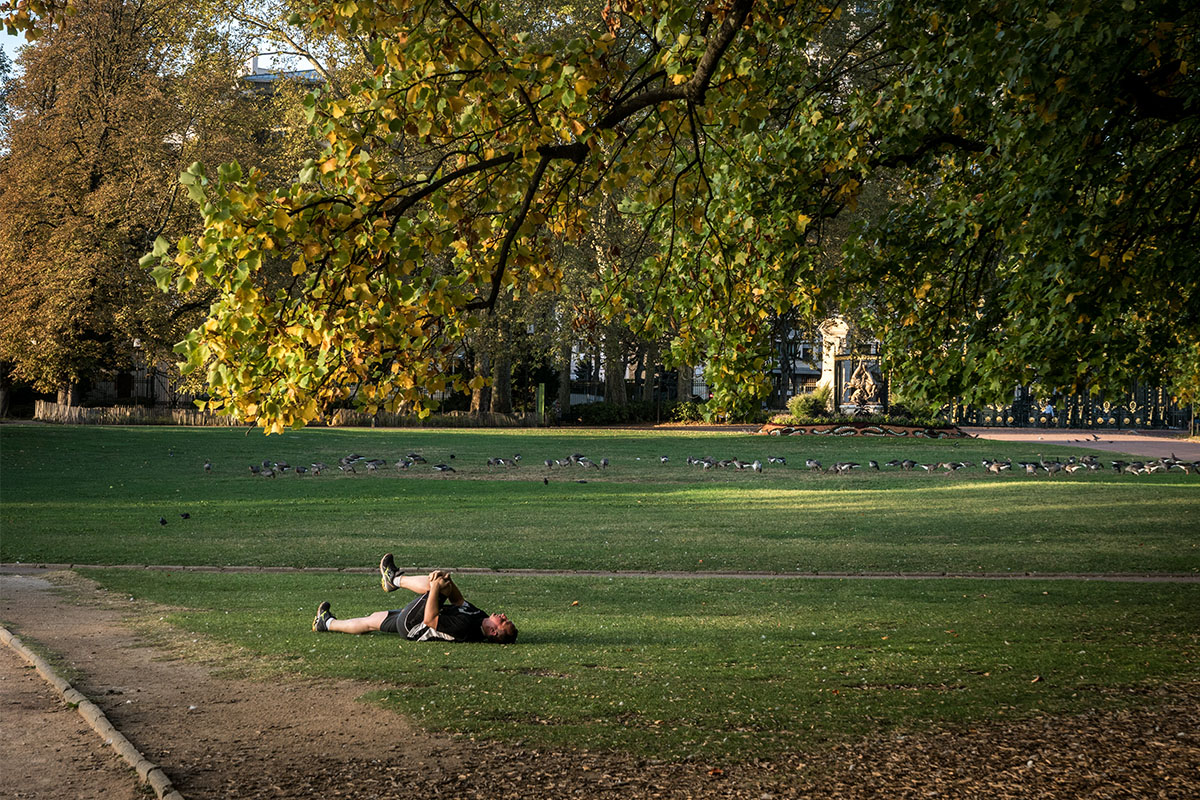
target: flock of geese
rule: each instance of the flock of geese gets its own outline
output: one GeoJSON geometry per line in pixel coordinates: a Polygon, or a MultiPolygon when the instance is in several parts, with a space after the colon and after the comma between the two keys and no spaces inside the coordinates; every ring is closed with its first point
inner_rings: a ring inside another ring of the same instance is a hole
{"type": "MultiPolygon", "coordinates": [[[[1032,476],[1041,475],[1052,477],[1060,473],[1072,474],[1099,471],[1107,468],[1094,454],[1047,461],[1040,453],[1036,461],[982,460],[978,466],[989,474],[999,475],[1005,472],[1032,476]]],[[[909,459],[893,459],[882,463],[869,459],[866,464],[852,461],[835,461],[827,466],[817,459],[804,459],[804,467],[807,471],[843,475],[859,470],[923,471],[928,474],[948,474],[977,467],[972,461],[945,461],[924,463],[909,459]]],[[[343,474],[375,473],[387,469],[406,471],[424,467],[440,473],[454,473],[458,471],[448,462],[456,459],[454,454],[434,465],[418,452],[410,452],[390,464],[387,459],[366,457],[355,452],[338,460],[336,467],[343,474]]],[[[1200,474],[1200,461],[1186,461],[1172,456],[1144,461],[1110,460],[1107,467],[1117,473],[1139,475],[1177,470],[1189,475],[1200,474]]],[[[293,466],[286,462],[265,459],[259,464],[249,465],[251,476],[272,478],[289,473],[318,476],[332,468],[322,461],[293,466]]],[[[593,459],[581,453],[574,453],[561,459],[547,458],[542,463],[546,471],[571,470],[607,470],[612,463],[608,457],[593,459]]],[[[706,471],[714,469],[748,470],[757,473],[765,471],[763,460],[699,458],[688,456],[687,465],[706,471]]],[[[519,469],[522,455],[491,457],[485,462],[489,471],[519,469]]],[[[788,464],[785,456],[769,456],[765,464],[783,466],[788,464]]],[[[662,465],[670,464],[670,457],[665,455],[658,458],[662,465]]],[[[211,461],[205,461],[204,472],[212,473],[211,461]]]]}
{"type": "MultiPolygon", "coordinates": [[[[320,461],[313,462],[308,466],[299,465],[293,466],[285,461],[275,461],[265,458],[260,464],[250,465],[249,470],[252,475],[267,478],[271,478],[291,472],[297,475],[310,474],[316,477],[331,469],[330,465],[320,461]]],[[[337,464],[337,469],[344,474],[373,473],[389,467],[388,461],[380,458],[369,458],[355,453],[342,457],[337,464]]],[[[396,461],[393,466],[398,470],[408,470],[417,465],[428,465],[428,460],[419,453],[411,452],[396,461]]],[[[440,472],[456,472],[453,466],[446,463],[432,464],[432,470],[440,472]]],[[[205,461],[205,472],[211,472],[211,461],[205,461]]],[[[455,459],[454,454],[450,454],[449,459],[455,459]]]]}

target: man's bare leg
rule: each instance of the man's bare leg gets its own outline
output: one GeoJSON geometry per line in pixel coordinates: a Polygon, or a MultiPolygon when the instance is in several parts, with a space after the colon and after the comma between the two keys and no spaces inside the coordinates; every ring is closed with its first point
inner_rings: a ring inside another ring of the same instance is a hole
{"type": "Polygon", "coordinates": [[[329,619],[327,623],[327,629],[331,631],[355,634],[362,634],[370,632],[379,631],[381,625],[388,615],[388,611],[379,611],[365,617],[342,619],[329,619]]]}
{"type": "MultiPolygon", "coordinates": [[[[430,577],[442,571],[435,571],[427,576],[414,576],[404,575],[394,582],[398,587],[407,589],[418,594],[424,594],[430,591],[430,577]]],[[[464,596],[447,573],[441,573],[446,575],[447,579],[442,588],[442,597],[452,605],[461,605],[464,601],[464,596]]]]}
{"type": "Polygon", "coordinates": [[[428,576],[406,575],[402,575],[392,583],[400,588],[407,589],[417,594],[423,594],[429,591],[430,585],[428,576]]]}

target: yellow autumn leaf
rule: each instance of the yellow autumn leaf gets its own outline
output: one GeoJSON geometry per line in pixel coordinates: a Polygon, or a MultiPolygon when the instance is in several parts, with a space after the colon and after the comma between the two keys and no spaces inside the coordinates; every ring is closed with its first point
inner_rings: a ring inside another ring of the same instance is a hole
{"type": "Polygon", "coordinates": [[[797,215],[796,221],[798,230],[802,233],[805,232],[812,218],[805,214],[801,213],[797,215]]]}
{"type": "Polygon", "coordinates": [[[274,213],[273,218],[273,222],[276,227],[282,230],[289,230],[291,223],[291,217],[287,214],[285,210],[281,208],[277,208],[274,213]]]}

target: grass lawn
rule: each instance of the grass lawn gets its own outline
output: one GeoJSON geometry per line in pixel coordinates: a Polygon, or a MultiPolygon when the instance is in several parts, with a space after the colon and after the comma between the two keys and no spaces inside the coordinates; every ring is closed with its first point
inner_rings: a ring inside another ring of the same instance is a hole
{"type": "MultiPolygon", "coordinates": [[[[979,572],[1200,572],[1200,478],[1179,473],[1132,477],[1107,471],[1052,479],[987,475],[977,467],[948,475],[893,471],[833,475],[806,470],[802,462],[907,458],[925,462],[993,457],[1037,458],[1025,445],[975,440],[955,442],[645,432],[537,431],[307,430],[267,439],[255,430],[5,426],[0,427],[0,559],[7,562],[331,566],[369,566],[381,551],[394,550],[401,565],[543,569],[979,572]],[[251,477],[248,467],[265,459],[301,464],[335,461],[352,452],[394,460],[411,450],[455,466],[456,473],[442,475],[428,466],[351,475],[251,477]],[[730,469],[701,470],[684,463],[687,456],[752,459],[785,456],[787,466],[768,465],[762,474],[730,469]],[[543,467],[541,461],[575,453],[612,459],[609,470],[543,467]],[[519,469],[488,468],[487,458],[523,454],[519,469]]],[[[1048,458],[1089,452],[1058,447],[1048,458]]]]}
{"type": "MultiPolygon", "coordinates": [[[[797,437],[617,431],[307,430],[275,437],[229,429],[0,426],[0,560],[105,565],[141,564],[371,567],[387,549],[406,567],[778,572],[1200,573],[1200,478],[1181,473],[1129,477],[1108,471],[1049,479],[987,475],[977,467],[948,474],[858,471],[844,477],[806,470],[803,461],[1033,459],[1038,453],[1018,443],[797,437]],[[351,475],[251,477],[248,466],[264,460],[332,464],[351,452],[394,461],[411,450],[456,467],[444,475],[427,466],[351,475]],[[689,467],[687,456],[788,461],[762,472],[689,467]],[[542,466],[576,452],[613,462],[607,470],[542,466]],[[488,468],[487,459],[523,454],[519,469],[488,468]]],[[[1159,686],[1196,686],[1200,584],[1030,580],[720,579],[465,576],[463,588],[482,608],[509,613],[523,630],[516,647],[415,645],[392,637],[313,634],[308,627],[318,601],[328,598],[342,617],[402,604],[366,574],[222,574],[89,568],[85,572],[116,592],[178,609],[166,619],[174,628],[238,651],[240,666],[366,680],[381,686],[375,698],[431,726],[487,737],[586,747],[617,747],[659,758],[703,754],[736,759],[819,744],[868,732],[1145,703],[1159,686]]],[[[1056,448],[1046,458],[1085,454],[1084,449],[1056,448]]]]}
{"type": "Polygon", "coordinates": [[[311,677],[355,678],[383,685],[372,697],[430,727],[545,746],[616,748],[659,759],[697,756],[730,762],[809,748],[879,730],[900,730],[1143,703],[1158,685],[1193,683],[1200,677],[1196,608],[1200,608],[1200,585],[1037,581],[837,579],[640,579],[463,577],[463,588],[482,608],[509,613],[523,630],[517,646],[417,644],[389,635],[317,634],[308,628],[318,601],[329,598],[340,617],[369,613],[397,602],[368,575],[222,574],[87,569],[85,573],[122,595],[188,610],[169,615],[172,626],[235,646],[239,675],[251,663],[311,677]]]}

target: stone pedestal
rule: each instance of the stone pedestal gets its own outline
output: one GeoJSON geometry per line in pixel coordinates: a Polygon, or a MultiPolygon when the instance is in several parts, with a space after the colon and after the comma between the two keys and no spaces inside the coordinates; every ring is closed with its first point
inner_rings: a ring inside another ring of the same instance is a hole
{"type": "MultiPolygon", "coordinates": [[[[818,383],[818,388],[828,387],[832,393],[836,388],[837,384],[835,372],[837,368],[837,356],[849,353],[849,339],[851,328],[848,322],[840,316],[835,316],[822,323],[818,329],[822,337],[822,356],[821,377],[818,383]]],[[[837,403],[838,399],[834,397],[833,402],[837,403]]]]}

